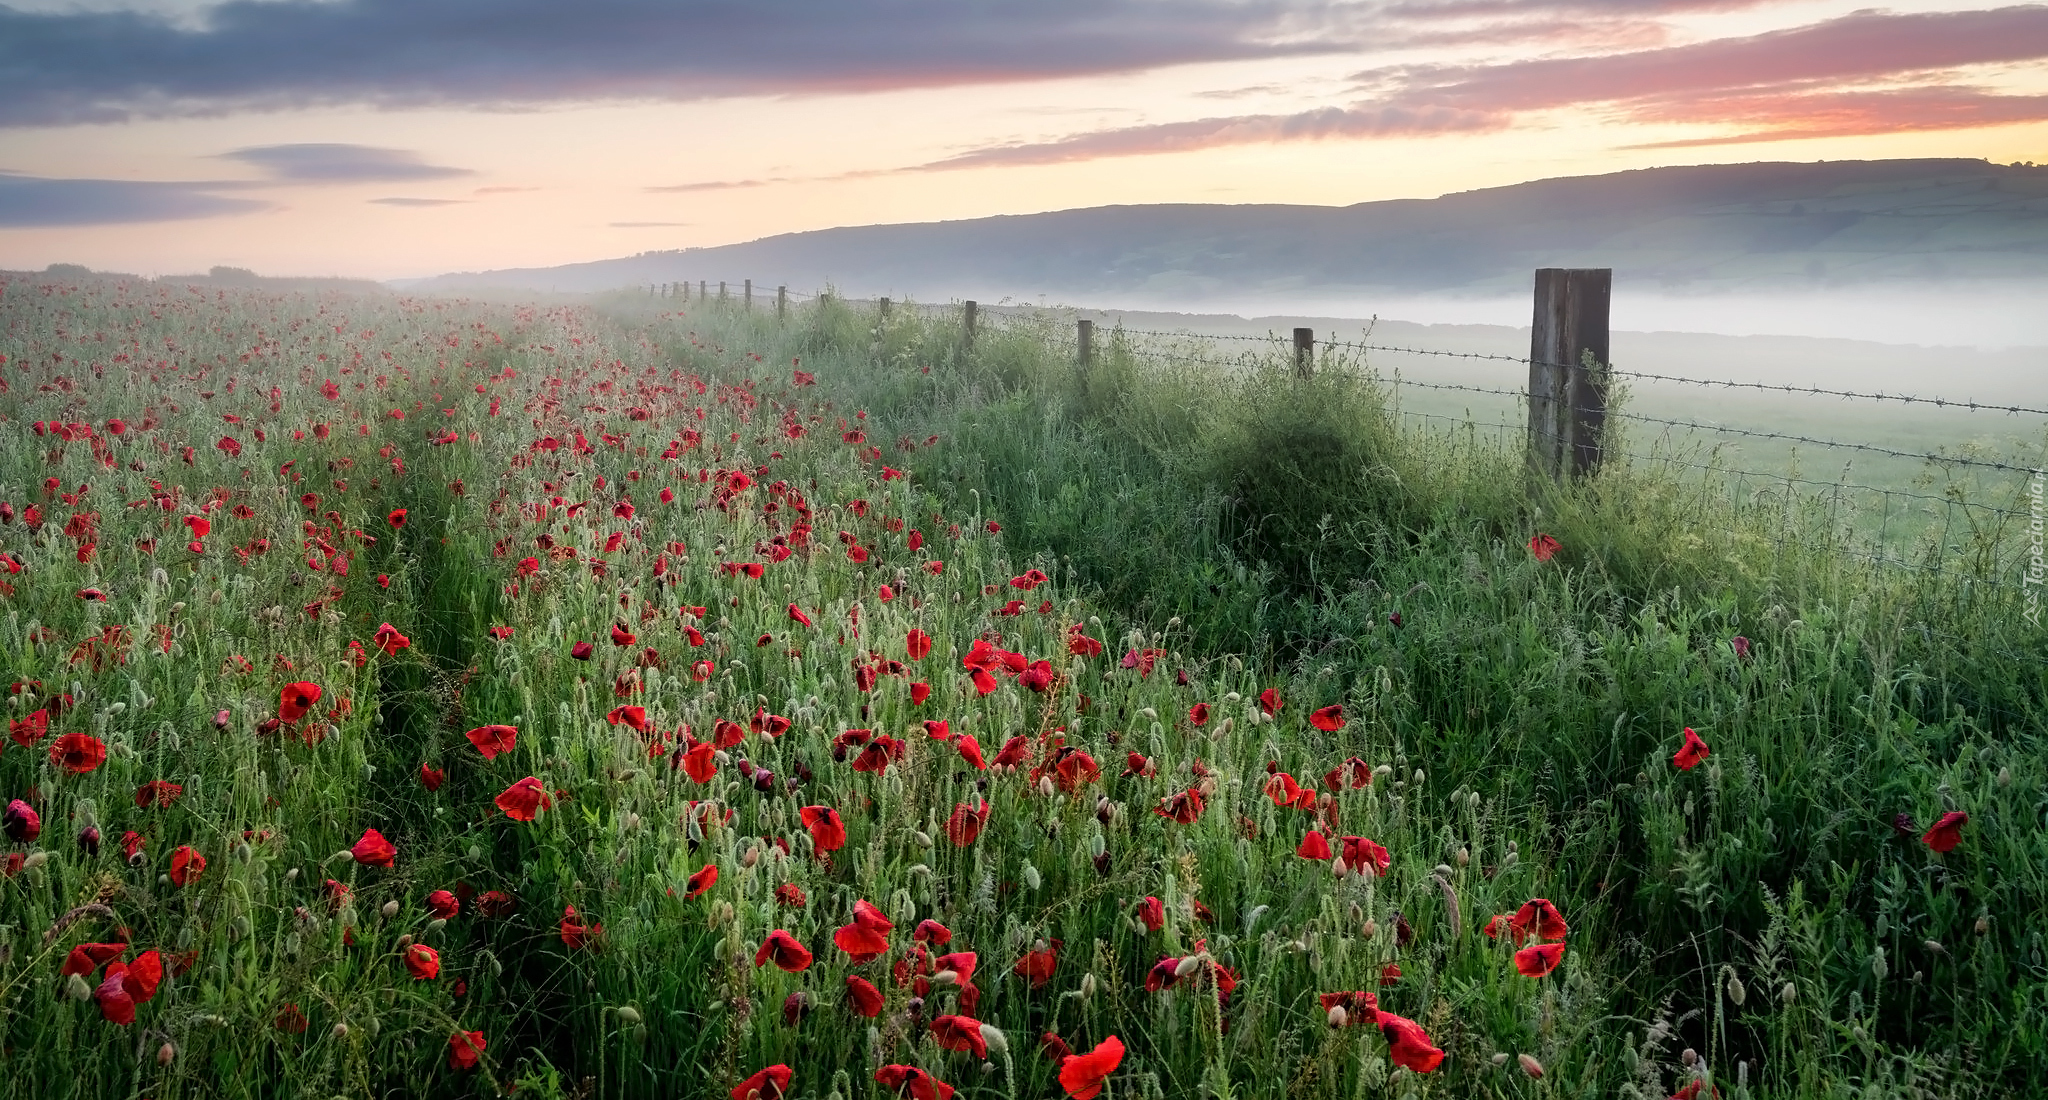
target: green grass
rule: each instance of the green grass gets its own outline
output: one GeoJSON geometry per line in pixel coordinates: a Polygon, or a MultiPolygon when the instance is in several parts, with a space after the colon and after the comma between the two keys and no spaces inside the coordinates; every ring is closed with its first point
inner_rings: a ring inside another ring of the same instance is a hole
{"type": "Polygon", "coordinates": [[[719,1096],[765,1065],[791,1065],[794,1096],[879,1097],[878,1065],[915,1063],[973,1097],[1061,1095],[1041,1033],[1085,1049],[1114,1033],[1130,1048],[1109,1096],[1665,1096],[1702,1071],[1728,1096],[2016,1095],[2046,1087],[2048,965],[2031,919],[2046,903],[2043,636],[2022,618],[2011,530],[1928,553],[1941,572],[1873,568],[1844,516],[1817,498],[1735,498],[1685,469],[1629,464],[1565,492],[1528,484],[1518,456],[1472,431],[1410,432],[1368,374],[1207,373],[1111,343],[1092,372],[1077,371],[1051,321],[986,322],[971,349],[946,318],[806,305],[789,317],[636,298],[542,309],[85,283],[1,290],[0,500],[43,508],[45,526],[0,525],[0,548],[26,565],[0,600],[0,673],[76,699],[49,732],[94,732],[109,760],[85,775],[54,768],[44,742],[0,753],[0,794],[36,805],[43,825],[0,890],[0,1094],[48,1096],[719,1096]],[[977,1016],[1009,1038],[986,1062],[940,1048],[923,1025],[961,994],[893,980],[926,916],[979,956],[977,1016]],[[71,945],[119,938],[173,956],[172,978],[122,1027],[57,974],[71,945]],[[920,725],[942,717],[993,755],[1013,736],[1066,738],[1103,769],[1068,792],[1023,772],[977,771],[920,725]],[[1358,990],[1422,1025],[1448,1057],[1434,1074],[1399,1070],[1370,1026],[1331,1027],[1316,995],[1358,990]],[[1554,900],[1572,926],[1562,967],[1529,980],[1481,926],[1536,896],[1554,900]],[[745,733],[705,784],[657,750],[767,709],[793,723],[781,738],[745,733]],[[1387,874],[1342,877],[1294,852],[1311,823],[1387,847],[1387,874]],[[959,662],[978,637],[1051,664],[1045,692],[1005,677],[984,696],[959,662]],[[1304,811],[1266,795],[1272,768],[1310,783],[1354,755],[1378,776],[1304,811]],[[1148,992],[1153,964],[1204,950],[1243,980],[1227,1001],[1195,983],[1148,992]],[[888,956],[862,965],[831,944],[861,899],[895,919],[888,956]],[[849,728],[906,738],[905,758],[876,775],[835,757],[831,741],[849,728]],[[265,733],[281,684],[305,678],[327,689],[312,722],[265,733]],[[1963,844],[1938,856],[1891,822],[1967,810],[1963,844]],[[754,948],[782,927],[817,954],[800,975],[754,965],[754,948]],[[432,921],[427,893],[502,891],[512,909],[432,921]],[[491,800],[529,774],[554,798],[532,823],[511,821],[491,800]],[[796,808],[836,806],[848,845],[815,853],[796,808]],[[463,732],[491,722],[518,726],[517,748],[485,761],[463,732]],[[971,845],[947,838],[954,805],[986,799],[989,824],[971,845]],[[416,982],[396,962],[405,937],[440,951],[440,977],[416,982]],[[845,977],[869,976],[888,1000],[873,1022],[848,1011],[845,977]],[[340,854],[370,827],[399,848],[388,870],[340,854]],[[1187,825],[1151,810],[1206,781],[1208,809],[1187,825]],[[126,660],[73,657],[107,626],[127,627],[126,660]],[[180,888],[166,874],[179,844],[208,857],[207,873],[180,888]],[[156,778],[185,785],[169,809],[136,807],[135,787],[156,778]],[[95,425],[101,448],[30,431],[50,419],[95,425]],[[1058,966],[1037,988],[1013,965],[1056,940],[1058,966]],[[486,1035],[477,1070],[448,1065],[454,1031],[486,1035]],[[183,518],[218,498],[204,552],[189,552],[183,518]],[[1714,748],[1691,772],[1670,761],[1687,726],[1714,748]],[[778,563],[768,539],[790,536],[802,500],[811,541],[778,563]],[[604,929],[583,947],[561,933],[565,905],[604,929]],[[363,647],[386,621],[412,640],[393,655],[363,647]],[[92,561],[65,522],[98,512],[92,561]],[[623,703],[645,706],[650,733],[606,720],[623,703]],[[1524,545],[1540,529],[1565,545],[1543,564],[1524,545]],[[1132,917],[1147,895],[1164,903],[1158,932],[1132,917]],[[927,659],[904,650],[912,625],[936,639],[927,659]],[[1307,720],[1332,703],[1348,718],[1335,732],[1307,720]],[[718,883],[692,900],[687,880],[710,864],[718,883]],[[97,856],[73,840],[90,823],[105,835],[97,856]],[[1148,676],[1118,657],[1158,650],[1148,676]],[[766,561],[760,580],[719,563],[766,561]],[[1076,628],[1105,651],[1071,653],[1076,628]]]}

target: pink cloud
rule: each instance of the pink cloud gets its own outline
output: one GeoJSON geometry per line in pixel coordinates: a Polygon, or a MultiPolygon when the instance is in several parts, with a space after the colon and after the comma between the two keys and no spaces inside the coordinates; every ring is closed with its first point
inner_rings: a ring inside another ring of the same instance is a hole
{"type": "Polygon", "coordinates": [[[1700,139],[1686,144],[1965,128],[2048,118],[2041,96],[2005,96],[1962,85],[1953,74],[1965,66],[2033,61],[2048,57],[2048,6],[2033,4],[1985,11],[1899,14],[1867,11],[1794,29],[1679,46],[1489,65],[1388,67],[1353,76],[1363,101],[1291,114],[1262,114],[1107,129],[1045,141],[985,147],[904,170],[925,171],[1049,164],[1265,143],[1486,132],[1510,128],[1523,114],[1565,108],[1597,110],[1614,120],[1632,123],[1731,124],[1750,128],[1731,139],[1700,139]]]}

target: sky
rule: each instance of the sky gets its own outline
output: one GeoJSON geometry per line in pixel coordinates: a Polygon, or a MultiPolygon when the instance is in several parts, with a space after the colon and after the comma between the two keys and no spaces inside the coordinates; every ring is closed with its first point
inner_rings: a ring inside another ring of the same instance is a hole
{"type": "Polygon", "coordinates": [[[0,0],[0,269],[36,269],[58,261],[157,276],[231,265],[266,273],[388,278],[589,260],[828,227],[1160,202],[1344,204],[1662,165],[1948,156],[2048,163],[2048,5],[1906,0],[1875,9],[1850,0],[370,0],[0,0]]]}

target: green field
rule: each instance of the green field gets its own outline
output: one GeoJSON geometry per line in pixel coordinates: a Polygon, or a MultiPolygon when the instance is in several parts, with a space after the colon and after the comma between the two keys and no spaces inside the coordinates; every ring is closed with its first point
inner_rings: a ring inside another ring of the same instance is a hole
{"type": "Polygon", "coordinates": [[[1370,371],[1215,370],[1115,343],[1084,373],[1061,318],[991,320],[969,344],[955,317],[817,302],[774,312],[627,295],[544,305],[38,279],[0,288],[0,657],[11,691],[0,782],[10,846],[0,893],[0,1094],[43,1097],[626,1096],[971,1097],[1696,1097],[2014,1096],[2048,1090],[2048,960],[2035,916],[2048,906],[2048,648],[2018,582],[2024,533],[2008,526],[1921,570],[1873,566],[1857,525],[1809,496],[1735,499],[1715,480],[1641,461],[1566,489],[1529,484],[1518,452],[1474,430],[1412,432],[1370,371]]]}

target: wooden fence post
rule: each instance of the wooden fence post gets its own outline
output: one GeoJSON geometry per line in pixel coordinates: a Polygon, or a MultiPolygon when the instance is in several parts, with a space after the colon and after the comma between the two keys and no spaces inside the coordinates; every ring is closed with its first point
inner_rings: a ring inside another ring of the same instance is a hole
{"type": "Polygon", "coordinates": [[[686,302],[690,301],[689,286],[687,280],[680,282],[681,301],[686,302]]]}
{"type": "Polygon", "coordinates": [[[750,279],[744,281],[744,300],[746,309],[751,311],[752,301],[752,283],[750,279]]]}
{"type": "Polygon", "coordinates": [[[963,350],[971,352],[975,341],[977,320],[978,306],[976,301],[969,300],[964,303],[963,322],[963,350]]]}
{"type": "Polygon", "coordinates": [[[721,281],[719,285],[719,301],[722,303],[728,300],[727,282],[721,281]]]}
{"type": "Polygon", "coordinates": [[[1536,270],[1529,387],[1529,460],[1531,467],[1554,481],[1590,475],[1598,470],[1601,460],[1600,433],[1604,425],[1609,355],[1609,327],[1612,269],[1550,269],[1536,270]]]}
{"type": "Polygon", "coordinates": [[[776,308],[778,321],[785,319],[787,304],[787,290],[786,285],[779,285],[777,291],[777,303],[776,308]]]}
{"type": "Polygon", "coordinates": [[[1294,364],[1296,376],[1302,379],[1310,378],[1313,373],[1313,329],[1304,327],[1298,327],[1293,330],[1294,364]]]}
{"type": "Polygon", "coordinates": [[[1093,351],[1093,337],[1094,321],[1087,319],[1082,319],[1077,322],[1078,365],[1085,373],[1092,365],[1094,356],[1093,351]]]}
{"type": "Polygon", "coordinates": [[[885,321],[890,317],[891,302],[888,297],[882,297],[878,299],[878,315],[880,320],[885,321]]]}
{"type": "Polygon", "coordinates": [[[700,301],[707,299],[707,283],[703,280],[699,280],[699,297],[700,301]]]}

